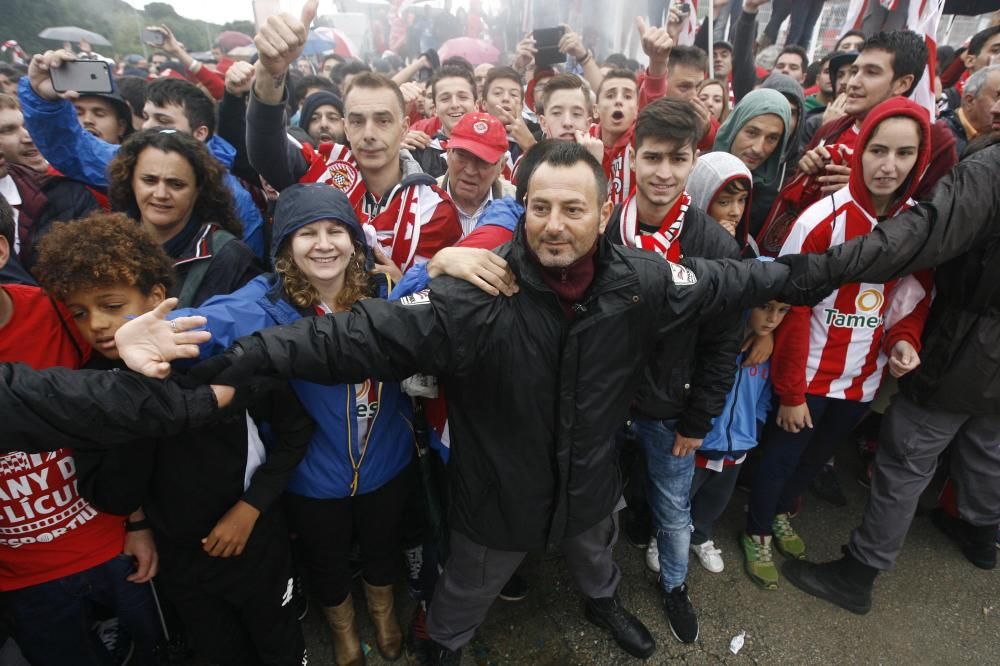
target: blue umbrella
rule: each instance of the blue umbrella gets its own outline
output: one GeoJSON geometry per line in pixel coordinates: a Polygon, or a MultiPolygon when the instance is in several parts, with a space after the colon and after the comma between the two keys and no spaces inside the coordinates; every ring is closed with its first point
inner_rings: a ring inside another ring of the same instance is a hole
{"type": "Polygon", "coordinates": [[[308,38],[303,50],[303,55],[310,56],[315,56],[334,49],[336,45],[334,40],[317,33],[315,30],[310,30],[308,38]]]}

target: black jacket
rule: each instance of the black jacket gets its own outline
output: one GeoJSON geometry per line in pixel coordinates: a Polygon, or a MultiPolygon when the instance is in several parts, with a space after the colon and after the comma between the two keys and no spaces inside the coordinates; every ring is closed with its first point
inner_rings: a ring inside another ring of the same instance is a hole
{"type": "Polygon", "coordinates": [[[87,449],[106,449],[138,438],[175,435],[187,428],[203,426],[218,417],[218,408],[214,395],[208,386],[185,390],[172,381],[159,381],[126,371],[71,370],[59,367],[38,371],[23,364],[0,363],[0,423],[3,423],[0,451],[47,452],[70,446],[77,451],[87,449]]]}
{"type": "Polygon", "coordinates": [[[158,542],[200,548],[200,541],[238,500],[244,500],[264,514],[282,493],[292,472],[301,459],[312,436],[314,423],[285,382],[275,382],[273,388],[248,410],[254,424],[252,434],[246,411],[226,410],[215,423],[198,428],[189,428],[175,435],[137,440],[107,451],[78,451],[74,452],[81,495],[101,511],[126,516],[141,506],[154,529],[158,542]],[[253,472],[250,482],[245,487],[245,471],[265,453],[259,447],[267,440],[266,457],[253,472]]]}
{"type": "Polygon", "coordinates": [[[207,223],[202,224],[193,218],[188,228],[181,232],[186,237],[173,239],[164,245],[166,252],[173,260],[177,280],[167,296],[180,296],[184,290],[185,283],[198,263],[208,263],[207,269],[201,277],[201,281],[192,299],[182,300],[178,307],[197,307],[212,296],[232,293],[261,273],[260,264],[253,252],[245,243],[237,238],[231,239],[214,252],[212,237],[221,229],[218,225],[207,223]]]}
{"type": "Polygon", "coordinates": [[[419,372],[438,376],[446,390],[452,446],[450,476],[451,526],[478,543],[501,550],[531,550],[583,532],[610,514],[622,495],[613,439],[641,382],[643,368],[657,341],[702,319],[770,299],[787,277],[785,266],[750,262],[689,260],[694,270],[666,263],[658,255],[614,246],[602,237],[596,257],[596,275],[584,299],[574,307],[575,319],[568,321],[555,294],[546,285],[524,245],[522,223],[511,242],[498,249],[518,279],[521,292],[510,298],[493,298],[465,281],[444,277],[433,280],[430,289],[391,303],[372,298],[357,303],[351,312],[305,319],[290,325],[268,329],[241,340],[227,358],[245,369],[322,383],[352,383],[367,377],[396,381],[419,372]]]}
{"type": "MultiPolygon", "coordinates": [[[[729,312],[684,328],[657,343],[655,351],[644,371],[644,380],[636,398],[633,412],[641,418],[664,419],[679,419],[677,431],[684,436],[701,439],[711,430],[713,418],[720,414],[735,377],[732,360],[738,355],[742,340],[741,312],[729,312]]],[[[680,240],[682,256],[712,259],[740,258],[739,245],[717,222],[699,209],[691,206],[686,213],[680,240]]],[[[616,245],[623,245],[620,229],[621,204],[613,210],[605,235],[616,245]]]]}
{"type": "Polygon", "coordinates": [[[883,283],[893,278],[936,265],[935,278],[936,294],[923,332],[922,365],[901,380],[901,391],[919,404],[938,409],[973,415],[1000,414],[1000,280],[1000,194],[995,175],[1000,172],[1000,144],[995,144],[963,159],[937,183],[928,200],[880,224],[869,234],[827,250],[826,254],[792,255],[778,260],[793,266],[797,276],[790,281],[785,298],[794,303],[816,303],[839,284],[851,282],[883,283]]]}

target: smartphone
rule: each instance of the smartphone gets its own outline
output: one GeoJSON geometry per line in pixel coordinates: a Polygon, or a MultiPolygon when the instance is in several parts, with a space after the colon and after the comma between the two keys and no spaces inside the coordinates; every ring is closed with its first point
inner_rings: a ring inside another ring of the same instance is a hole
{"type": "Polygon", "coordinates": [[[566,60],[566,55],[559,52],[559,43],[565,33],[565,26],[559,26],[554,28],[534,29],[533,34],[536,49],[535,62],[535,68],[548,67],[566,60]]]}
{"type": "Polygon", "coordinates": [[[50,70],[50,77],[55,91],[61,93],[69,91],[75,91],[79,93],[97,93],[106,94],[114,92],[111,66],[107,62],[94,60],[78,60],[64,63],[60,68],[50,70]]]}
{"type": "Polygon", "coordinates": [[[141,34],[141,41],[149,45],[157,47],[162,46],[165,40],[165,36],[163,32],[156,30],[144,29],[141,34]]]}

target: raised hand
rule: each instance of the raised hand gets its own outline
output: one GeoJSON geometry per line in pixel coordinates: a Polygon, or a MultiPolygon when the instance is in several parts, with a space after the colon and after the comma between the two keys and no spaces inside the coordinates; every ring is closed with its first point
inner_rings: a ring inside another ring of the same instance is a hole
{"type": "Polygon", "coordinates": [[[640,39],[641,46],[644,53],[650,58],[651,64],[655,61],[665,63],[674,44],[674,37],[669,32],[667,28],[650,27],[643,16],[637,16],[636,21],[636,26],[640,39]]]}
{"type": "Polygon", "coordinates": [[[587,50],[583,43],[582,38],[579,34],[575,32],[567,25],[562,25],[565,31],[559,43],[558,47],[560,52],[569,55],[578,60],[585,58],[587,54],[587,50]]]}
{"type": "Polygon", "coordinates": [[[225,90],[232,95],[239,97],[249,92],[252,86],[255,74],[255,70],[253,65],[247,62],[241,61],[235,61],[228,69],[225,76],[225,90]]]}
{"type": "Polygon", "coordinates": [[[177,297],[165,300],[152,311],[124,324],[115,334],[115,342],[120,357],[130,369],[147,376],[162,379],[170,374],[170,361],[181,358],[196,358],[200,355],[198,345],[212,339],[209,331],[194,331],[190,329],[204,326],[207,321],[205,317],[198,316],[180,317],[168,322],[166,317],[178,303],[177,297]]]}
{"type": "Polygon", "coordinates": [[[29,65],[28,75],[30,84],[35,93],[44,99],[51,101],[62,99],[74,99],[79,95],[74,91],[68,91],[64,93],[59,93],[55,91],[50,78],[50,71],[62,67],[65,63],[76,61],[76,57],[71,51],[64,49],[47,51],[43,54],[34,55],[29,65]]]}
{"type": "Polygon", "coordinates": [[[309,0],[303,7],[299,18],[286,13],[270,16],[254,38],[259,58],[257,63],[258,77],[254,89],[264,102],[271,102],[280,100],[289,67],[299,58],[307,41],[309,28],[317,12],[318,0],[309,0]],[[265,86],[261,85],[261,73],[268,75],[271,83],[265,86]]]}

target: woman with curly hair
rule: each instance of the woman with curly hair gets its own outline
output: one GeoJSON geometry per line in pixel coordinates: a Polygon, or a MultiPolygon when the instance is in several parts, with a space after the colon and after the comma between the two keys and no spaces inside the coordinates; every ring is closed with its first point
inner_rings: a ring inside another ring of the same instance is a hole
{"type": "MultiPolygon", "coordinates": [[[[278,501],[312,434],[312,422],[286,383],[277,383],[211,424],[102,451],[74,451],[80,495],[100,511],[129,517],[125,525],[129,535],[148,534],[150,557],[137,557],[140,566],[128,579],[143,583],[159,571],[156,583],[182,620],[189,642],[204,659],[223,665],[304,663],[305,645],[293,604],[288,603],[291,585],[291,556],[285,520],[278,501]]],[[[173,263],[152,236],[123,214],[99,214],[56,225],[40,242],[37,269],[40,282],[48,292],[64,303],[82,337],[95,351],[86,367],[93,369],[123,368],[114,334],[127,321],[159,307],[174,282],[173,263]]],[[[158,624],[150,596],[146,625],[137,622],[144,608],[135,603],[117,607],[124,627],[150,626],[146,640],[150,662],[158,624]]]]}
{"type": "Polygon", "coordinates": [[[125,141],[109,166],[109,199],[113,207],[135,219],[160,245],[173,261],[177,282],[167,295],[179,297],[181,306],[197,306],[211,296],[232,292],[245,284],[260,272],[252,251],[241,240],[241,226],[233,210],[231,194],[225,183],[225,171],[200,141],[174,130],[154,130],[137,132],[125,141]]]}
{"type": "MultiPolygon", "coordinates": [[[[365,593],[379,651],[389,661],[400,657],[402,634],[394,613],[393,588],[400,553],[401,517],[411,486],[410,464],[414,448],[411,405],[398,384],[359,378],[356,384],[327,386],[301,381],[290,382],[303,405],[317,423],[315,435],[286,489],[285,504],[291,527],[299,536],[313,598],[321,604],[333,635],[336,664],[360,664],[364,662],[354,618],[349,558],[352,541],[360,544],[365,593]]],[[[202,347],[202,355],[220,353],[238,338],[270,326],[288,324],[301,318],[349,310],[356,301],[384,291],[370,279],[373,251],[347,197],[337,189],[316,183],[294,185],[282,191],[275,210],[271,254],[275,272],[257,278],[235,293],[210,299],[197,309],[176,314],[204,315],[213,340],[202,347]]]]}

